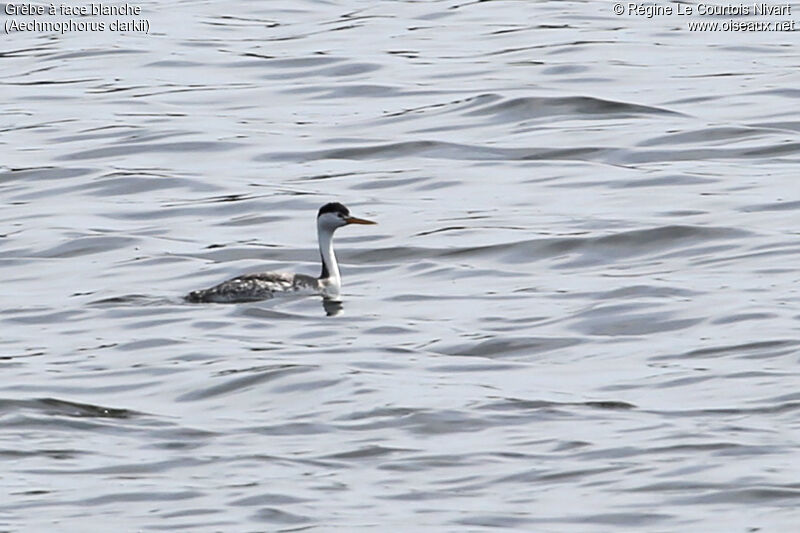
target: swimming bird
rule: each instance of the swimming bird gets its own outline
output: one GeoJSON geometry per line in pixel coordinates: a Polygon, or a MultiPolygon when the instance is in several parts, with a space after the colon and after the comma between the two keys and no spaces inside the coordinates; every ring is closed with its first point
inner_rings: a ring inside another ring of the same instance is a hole
{"type": "Polygon", "coordinates": [[[210,288],[190,292],[185,298],[188,302],[199,303],[231,303],[255,301],[270,298],[277,294],[295,291],[309,291],[320,294],[326,299],[338,301],[341,289],[341,277],[333,246],[333,235],[336,229],[351,224],[376,224],[376,222],[351,216],[348,208],[337,202],[324,204],[319,210],[317,217],[317,228],[319,247],[323,270],[318,278],[302,274],[275,272],[267,272],[243,275],[226,281],[210,288]]]}

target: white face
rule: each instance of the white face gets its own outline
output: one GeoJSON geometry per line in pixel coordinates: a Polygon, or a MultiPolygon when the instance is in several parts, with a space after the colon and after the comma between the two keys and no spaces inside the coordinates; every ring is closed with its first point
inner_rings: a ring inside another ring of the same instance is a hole
{"type": "Polygon", "coordinates": [[[326,229],[332,231],[347,224],[347,222],[344,217],[344,216],[338,213],[330,212],[329,213],[325,213],[318,217],[318,227],[326,229]]]}

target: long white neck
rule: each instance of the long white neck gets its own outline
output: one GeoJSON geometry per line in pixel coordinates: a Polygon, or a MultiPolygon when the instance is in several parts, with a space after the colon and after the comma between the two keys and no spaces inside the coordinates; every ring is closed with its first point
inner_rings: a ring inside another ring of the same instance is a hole
{"type": "Polygon", "coordinates": [[[341,286],[341,280],[339,268],[333,247],[333,231],[328,228],[318,226],[318,234],[319,246],[322,263],[322,271],[319,280],[338,293],[341,286]]]}

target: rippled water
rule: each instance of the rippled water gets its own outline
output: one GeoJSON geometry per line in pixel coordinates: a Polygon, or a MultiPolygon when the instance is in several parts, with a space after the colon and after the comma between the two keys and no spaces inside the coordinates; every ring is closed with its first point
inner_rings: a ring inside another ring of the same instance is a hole
{"type": "Polygon", "coordinates": [[[90,531],[111,520],[120,531],[490,531],[794,531],[800,518],[800,434],[797,173],[800,151],[796,33],[690,33],[679,18],[616,17],[606,2],[274,0],[236,4],[215,1],[141,4],[151,34],[19,33],[3,37],[0,114],[0,273],[4,280],[0,298],[0,458],[0,529],[12,531],[90,531]],[[340,201],[381,225],[340,229],[337,240],[344,281],[343,314],[330,318],[315,297],[232,305],[187,305],[181,295],[245,272],[281,269],[318,273],[314,213],[325,201],[340,201]]]}

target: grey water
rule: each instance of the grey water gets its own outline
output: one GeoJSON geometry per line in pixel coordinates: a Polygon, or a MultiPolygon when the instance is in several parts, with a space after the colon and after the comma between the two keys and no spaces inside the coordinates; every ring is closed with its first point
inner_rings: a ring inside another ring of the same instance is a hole
{"type": "Polygon", "coordinates": [[[0,531],[300,531],[787,532],[800,524],[800,282],[798,33],[792,32],[689,32],[681,17],[616,16],[607,1],[241,1],[140,2],[150,32],[17,32],[2,36],[0,86],[0,531]],[[339,310],[312,296],[230,305],[184,303],[181,296],[240,274],[268,269],[319,273],[314,216],[321,204],[336,200],[380,225],[344,227],[336,235],[345,296],[339,310]]]}

